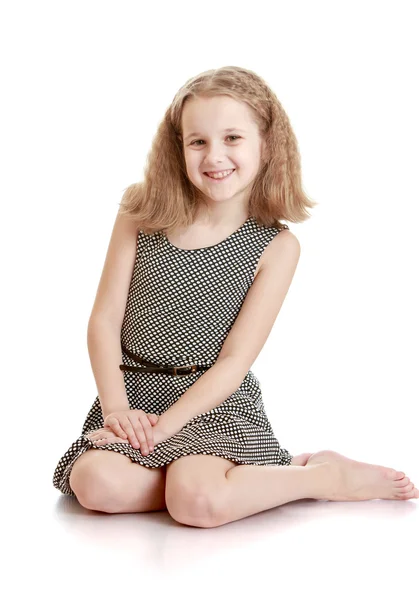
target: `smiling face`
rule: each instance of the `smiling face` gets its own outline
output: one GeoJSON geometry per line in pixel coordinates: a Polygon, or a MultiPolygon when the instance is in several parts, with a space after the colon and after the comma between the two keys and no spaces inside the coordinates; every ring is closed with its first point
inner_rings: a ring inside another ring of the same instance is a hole
{"type": "Polygon", "coordinates": [[[262,153],[265,147],[264,140],[260,137],[257,124],[254,122],[251,110],[245,103],[239,102],[228,96],[189,98],[183,108],[181,125],[182,129],[183,149],[188,178],[199,189],[207,203],[231,202],[247,206],[249,193],[253,182],[260,169],[262,153]],[[220,178],[212,178],[206,173],[228,171],[220,178]]]}

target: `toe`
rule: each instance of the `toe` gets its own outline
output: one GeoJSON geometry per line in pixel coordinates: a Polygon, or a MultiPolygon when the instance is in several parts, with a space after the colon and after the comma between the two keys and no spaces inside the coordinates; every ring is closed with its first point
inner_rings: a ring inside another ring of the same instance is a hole
{"type": "Polygon", "coordinates": [[[401,497],[405,497],[407,495],[411,495],[412,492],[414,492],[414,485],[411,483],[409,483],[409,484],[401,488],[397,488],[395,491],[396,495],[401,497]]]}
{"type": "Polygon", "coordinates": [[[392,469],[390,474],[392,479],[397,480],[403,479],[406,477],[404,472],[393,470],[395,469],[392,469]]]}
{"type": "Polygon", "coordinates": [[[396,480],[394,481],[394,485],[397,487],[403,487],[409,484],[410,483],[410,479],[407,477],[402,478],[404,479],[396,480]]]}
{"type": "Polygon", "coordinates": [[[417,497],[416,494],[415,490],[414,489],[410,491],[403,494],[397,494],[396,499],[403,500],[413,499],[413,498],[417,497]]]}

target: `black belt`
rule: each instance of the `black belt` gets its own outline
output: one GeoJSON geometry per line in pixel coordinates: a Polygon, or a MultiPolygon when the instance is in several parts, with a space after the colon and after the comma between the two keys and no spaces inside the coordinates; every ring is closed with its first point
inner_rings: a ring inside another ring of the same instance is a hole
{"type": "Polygon", "coordinates": [[[121,344],[122,350],[134,361],[144,365],[143,367],[138,367],[122,364],[118,365],[121,371],[141,372],[153,372],[166,373],[178,376],[188,375],[199,370],[205,370],[210,367],[196,365],[186,366],[168,366],[166,367],[155,364],[145,360],[140,356],[133,353],[121,344]]]}

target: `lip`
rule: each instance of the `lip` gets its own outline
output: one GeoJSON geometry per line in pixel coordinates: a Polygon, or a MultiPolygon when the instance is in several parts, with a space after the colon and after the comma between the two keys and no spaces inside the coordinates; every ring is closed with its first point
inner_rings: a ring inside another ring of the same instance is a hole
{"type": "Polygon", "coordinates": [[[205,174],[209,174],[207,173],[215,174],[226,171],[233,170],[233,171],[236,169],[230,168],[225,168],[227,169],[222,169],[215,171],[207,171],[203,173],[205,174]]]}
{"type": "Polygon", "coordinates": [[[221,169],[218,171],[204,171],[204,175],[206,175],[209,177],[208,173],[212,173],[210,174],[213,175],[219,173],[223,173],[223,171],[230,171],[232,172],[228,175],[226,175],[226,177],[230,177],[230,175],[232,175],[236,169],[230,168],[232,169],[221,169]]]}
{"type": "Polygon", "coordinates": [[[211,184],[214,185],[220,185],[228,179],[234,174],[235,170],[234,168],[229,174],[223,177],[217,178],[211,176],[206,173],[205,174],[206,177],[211,180],[211,184]]]}

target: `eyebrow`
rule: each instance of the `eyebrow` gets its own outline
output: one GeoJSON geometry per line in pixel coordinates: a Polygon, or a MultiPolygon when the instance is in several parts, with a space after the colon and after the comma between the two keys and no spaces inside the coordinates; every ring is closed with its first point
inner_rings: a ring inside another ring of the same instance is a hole
{"type": "MultiPolygon", "coordinates": [[[[233,128],[227,128],[223,130],[224,134],[226,132],[237,131],[246,132],[244,131],[246,130],[235,127],[231,127],[233,128]]],[[[188,140],[190,137],[202,135],[198,132],[194,132],[192,133],[191,133],[183,139],[188,140]]]]}

